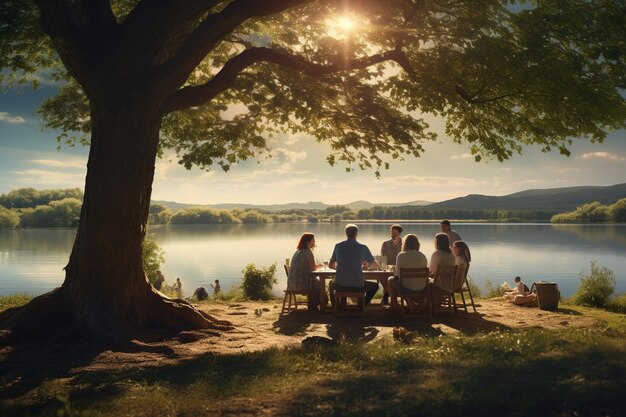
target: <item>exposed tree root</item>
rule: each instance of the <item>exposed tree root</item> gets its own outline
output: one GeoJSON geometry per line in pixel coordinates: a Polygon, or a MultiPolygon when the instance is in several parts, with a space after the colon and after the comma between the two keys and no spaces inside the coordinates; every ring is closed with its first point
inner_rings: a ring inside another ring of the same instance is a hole
{"type": "Polygon", "coordinates": [[[197,330],[206,330],[207,335],[219,335],[219,331],[224,331],[231,328],[230,322],[217,320],[209,315],[196,309],[185,300],[165,298],[150,288],[146,297],[137,300],[141,308],[135,310],[135,314],[121,317],[114,316],[107,311],[97,311],[90,318],[80,317],[72,311],[71,305],[61,287],[35,298],[24,306],[9,309],[0,313],[0,346],[20,345],[44,339],[48,341],[87,338],[108,343],[124,343],[131,340],[137,340],[149,342],[174,337],[182,331],[197,330]],[[137,310],[142,314],[136,314],[137,310]]]}

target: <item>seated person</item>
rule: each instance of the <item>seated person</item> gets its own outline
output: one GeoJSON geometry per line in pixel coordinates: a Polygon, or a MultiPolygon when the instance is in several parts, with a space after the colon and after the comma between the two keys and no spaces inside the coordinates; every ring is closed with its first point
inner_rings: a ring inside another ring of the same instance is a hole
{"type": "Polygon", "coordinates": [[[537,297],[536,293],[532,292],[534,293],[528,293],[524,295],[520,294],[515,295],[512,300],[509,301],[512,303],[518,305],[524,305],[532,303],[537,301],[537,297]]]}
{"type": "Polygon", "coordinates": [[[312,274],[317,269],[313,252],[316,243],[314,234],[310,233],[303,233],[298,243],[297,248],[291,259],[287,283],[287,290],[292,291],[297,291],[303,294],[307,294],[307,302],[309,310],[316,310],[320,303],[319,279],[312,274]]]}
{"type": "Polygon", "coordinates": [[[198,287],[194,292],[191,298],[195,297],[198,301],[202,301],[208,299],[209,295],[207,289],[204,287],[198,287]]]}
{"type": "Polygon", "coordinates": [[[336,270],[335,280],[330,285],[331,300],[334,302],[334,291],[357,292],[362,291],[366,292],[365,299],[365,304],[368,305],[375,294],[378,290],[378,282],[369,282],[364,280],[362,269],[364,261],[371,267],[378,268],[379,266],[368,247],[356,241],[358,233],[358,227],[353,224],[348,224],[345,229],[347,239],[335,245],[330,261],[329,267],[336,270]]]}
{"type": "MultiPolygon", "coordinates": [[[[399,307],[397,297],[399,293],[409,293],[412,291],[418,291],[423,290],[428,283],[426,279],[422,288],[412,288],[409,284],[405,285],[402,280],[401,268],[427,268],[427,259],[425,255],[419,251],[420,247],[420,243],[417,236],[413,234],[408,234],[404,239],[401,252],[397,255],[396,262],[396,275],[388,280],[388,286],[392,311],[399,311],[399,307]]],[[[423,297],[427,298],[427,293],[423,292],[423,297]]]]}
{"type": "Polygon", "coordinates": [[[455,264],[458,266],[463,265],[467,268],[471,261],[471,254],[468,245],[463,240],[458,240],[453,243],[452,249],[455,256],[455,264]]]}
{"type": "MultiPolygon", "coordinates": [[[[396,265],[396,260],[397,256],[403,249],[403,242],[401,237],[402,229],[401,225],[397,224],[393,224],[390,228],[390,235],[391,239],[384,241],[381,247],[381,256],[387,258],[387,265],[396,265]]],[[[381,303],[383,305],[387,305],[389,296],[388,281],[382,279],[381,283],[383,287],[383,297],[381,303]]],[[[383,262],[383,268],[384,266],[384,260],[383,262]]]]}
{"type": "Polygon", "coordinates": [[[527,286],[523,282],[519,276],[516,276],[514,280],[515,284],[515,288],[510,291],[506,291],[503,297],[507,300],[512,302],[515,297],[519,295],[525,296],[529,294],[529,290],[527,286]]]}
{"type": "MultiPolygon", "coordinates": [[[[455,257],[452,255],[448,236],[444,233],[438,233],[435,237],[434,244],[436,249],[431,256],[429,267],[431,277],[436,277],[439,267],[455,267],[455,257]]],[[[431,285],[431,294],[433,305],[433,307],[440,306],[446,296],[453,291],[454,277],[453,275],[449,277],[443,277],[437,278],[433,285],[431,285]]]]}

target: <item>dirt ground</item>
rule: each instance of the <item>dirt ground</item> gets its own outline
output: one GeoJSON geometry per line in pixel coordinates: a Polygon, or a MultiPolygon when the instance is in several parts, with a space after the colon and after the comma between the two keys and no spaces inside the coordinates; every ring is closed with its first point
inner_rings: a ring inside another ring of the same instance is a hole
{"type": "Polygon", "coordinates": [[[374,300],[374,304],[366,308],[365,314],[361,317],[355,315],[336,318],[332,313],[309,312],[302,308],[280,316],[281,304],[248,302],[219,305],[203,304],[200,308],[217,318],[230,321],[235,328],[215,340],[189,344],[188,348],[214,351],[222,354],[263,349],[274,347],[298,346],[310,340],[322,341],[328,338],[328,345],[341,339],[368,342],[392,334],[393,328],[401,326],[419,335],[430,336],[482,333],[507,329],[534,328],[555,329],[567,327],[581,327],[588,328],[597,324],[597,320],[570,309],[561,308],[556,311],[545,311],[535,307],[520,307],[498,299],[479,301],[476,314],[470,308],[468,314],[461,310],[456,317],[451,313],[441,312],[433,317],[408,315],[403,318],[392,316],[388,308],[377,304],[380,300],[374,300]]]}
{"type": "MultiPolygon", "coordinates": [[[[598,323],[596,319],[566,308],[555,311],[543,311],[536,307],[519,307],[506,302],[494,299],[480,301],[477,313],[460,311],[457,317],[450,313],[440,313],[433,317],[419,316],[393,317],[387,307],[378,304],[379,300],[367,308],[363,316],[336,317],[331,313],[308,312],[305,307],[281,316],[281,302],[202,303],[196,306],[218,319],[232,322],[232,330],[217,333],[210,331],[195,331],[185,332],[173,339],[150,343],[134,342],[125,347],[112,349],[75,346],[76,353],[68,363],[67,349],[46,351],[39,349],[35,352],[12,352],[9,347],[0,351],[0,366],[37,368],[38,364],[57,364],[61,369],[48,368],[46,373],[56,374],[70,369],[74,372],[156,366],[175,363],[202,354],[210,353],[224,355],[261,350],[274,347],[293,347],[308,343],[331,345],[342,340],[367,343],[392,334],[394,327],[401,326],[419,336],[439,336],[482,333],[508,329],[533,328],[555,329],[567,327],[591,327],[598,323]]],[[[4,388],[11,388],[10,377],[8,383],[4,388]]]]}

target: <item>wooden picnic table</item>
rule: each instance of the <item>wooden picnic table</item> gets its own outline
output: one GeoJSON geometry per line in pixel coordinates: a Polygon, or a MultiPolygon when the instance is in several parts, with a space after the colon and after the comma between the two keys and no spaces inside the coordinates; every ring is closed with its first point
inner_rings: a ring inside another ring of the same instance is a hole
{"type": "MultiPolygon", "coordinates": [[[[311,272],[316,276],[320,278],[320,311],[325,313],[328,309],[324,303],[326,287],[326,280],[334,278],[337,270],[331,269],[322,269],[311,272]]],[[[386,280],[394,274],[392,271],[363,271],[363,275],[365,280],[374,281],[378,281],[382,284],[383,280],[386,280]]]]}

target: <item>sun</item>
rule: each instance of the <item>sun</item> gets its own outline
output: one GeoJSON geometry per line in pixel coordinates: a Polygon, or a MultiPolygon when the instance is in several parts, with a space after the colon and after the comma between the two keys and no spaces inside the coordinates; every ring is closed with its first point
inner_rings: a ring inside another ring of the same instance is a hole
{"type": "Polygon", "coordinates": [[[328,19],[326,23],[327,27],[326,31],[329,36],[336,38],[344,38],[352,33],[356,28],[356,21],[353,17],[346,15],[341,15],[328,19]]]}
{"type": "Polygon", "coordinates": [[[340,30],[344,32],[348,32],[352,31],[355,25],[355,20],[348,16],[340,16],[342,17],[337,18],[336,23],[337,21],[337,26],[340,30]]]}

